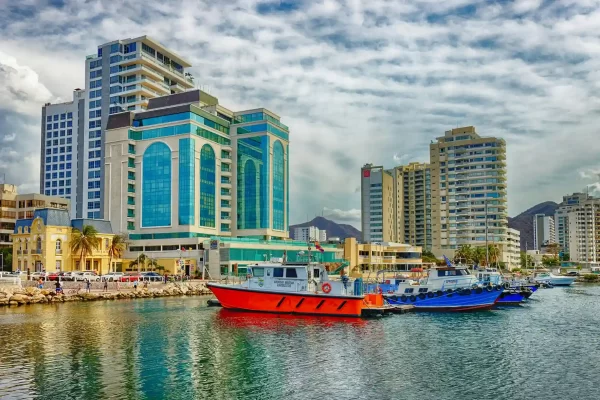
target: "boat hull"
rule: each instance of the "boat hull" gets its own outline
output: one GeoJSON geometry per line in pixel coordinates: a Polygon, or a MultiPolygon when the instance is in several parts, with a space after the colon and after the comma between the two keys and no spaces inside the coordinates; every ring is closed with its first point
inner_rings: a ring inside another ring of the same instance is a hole
{"type": "Polygon", "coordinates": [[[568,286],[572,285],[575,281],[577,277],[556,276],[552,276],[550,277],[545,277],[537,279],[535,279],[536,282],[543,283],[548,283],[554,286],[568,286]]]}
{"type": "Polygon", "coordinates": [[[262,291],[209,283],[207,285],[217,298],[224,308],[235,310],[259,312],[306,315],[316,315],[350,317],[360,317],[364,306],[364,300],[362,296],[336,296],[324,294],[315,294],[304,292],[297,292],[293,293],[287,292],[262,291]]]}
{"type": "Polygon", "coordinates": [[[504,291],[506,292],[503,292],[498,300],[497,305],[519,305],[523,302],[525,298],[523,294],[520,292],[504,291]]]}
{"type": "Polygon", "coordinates": [[[426,295],[424,299],[418,296],[387,296],[386,298],[391,305],[404,305],[409,304],[414,306],[416,311],[434,311],[455,312],[484,310],[488,310],[492,308],[502,293],[502,291],[494,290],[491,291],[485,290],[466,289],[459,292],[454,292],[450,294],[444,292],[440,297],[435,293],[433,298],[426,295]]]}

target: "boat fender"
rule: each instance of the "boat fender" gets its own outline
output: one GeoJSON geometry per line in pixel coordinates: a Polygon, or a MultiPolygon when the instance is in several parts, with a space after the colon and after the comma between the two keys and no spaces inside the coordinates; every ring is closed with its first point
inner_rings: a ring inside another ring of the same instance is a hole
{"type": "Polygon", "coordinates": [[[433,292],[428,292],[427,295],[428,298],[433,298],[435,296],[433,292]]]}
{"type": "Polygon", "coordinates": [[[327,294],[330,293],[332,288],[330,284],[326,282],[322,284],[322,291],[327,294]]]}
{"type": "Polygon", "coordinates": [[[443,295],[443,292],[440,290],[439,289],[436,293],[436,294],[438,297],[443,295]]]}
{"type": "Polygon", "coordinates": [[[447,289],[446,292],[448,294],[452,294],[453,290],[451,289],[447,289]]]}
{"type": "Polygon", "coordinates": [[[414,302],[416,301],[416,297],[415,295],[411,295],[410,298],[411,301],[414,302]]]}
{"type": "Polygon", "coordinates": [[[496,285],[495,289],[498,291],[499,291],[503,288],[499,285],[496,285]]]}
{"type": "Polygon", "coordinates": [[[473,284],[472,287],[472,289],[477,289],[479,287],[478,284],[473,284]]]}
{"type": "MultiPolygon", "coordinates": [[[[492,292],[494,290],[493,287],[489,286],[488,285],[486,289],[488,292],[492,292]]],[[[477,288],[476,291],[477,294],[479,294],[483,292],[483,289],[481,288],[477,288]]]]}
{"type": "Polygon", "coordinates": [[[470,295],[472,294],[471,289],[465,289],[464,292],[465,295],[470,295]]]}
{"type": "Polygon", "coordinates": [[[423,300],[426,298],[426,294],[424,293],[420,293],[419,296],[420,299],[423,300]]]}
{"type": "Polygon", "coordinates": [[[506,289],[510,289],[510,284],[509,282],[505,282],[503,285],[504,288],[506,289]]]}
{"type": "Polygon", "coordinates": [[[396,301],[398,300],[398,297],[395,295],[394,295],[390,297],[391,300],[396,301]]]}
{"type": "Polygon", "coordinates": [[[400,298],[402,302],[406,302],[407,301],[407,297],[406,295],[402,295],[400,298]]]}

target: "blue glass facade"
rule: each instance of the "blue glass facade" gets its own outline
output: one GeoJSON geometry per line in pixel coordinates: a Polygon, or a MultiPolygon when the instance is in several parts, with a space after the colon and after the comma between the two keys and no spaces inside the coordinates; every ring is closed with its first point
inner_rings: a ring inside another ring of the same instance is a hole
{"type": "Polygon", "coordinates": [[[209,227],[216,227],[216,184],[216,164],[215,153],[213,149],[210,145],[206,144],[201,148],[200,171],[200,226],[209,227]]]}
{"type": "Polygon", "coordinates": [[[285,183],[286,189],[286,231],[289,231],[289,181],[290,183],[289,176],[289,160],[290,156],[289,149],[289,145],[286,145],[286,179],[285,183]]]}
{"type": "Polygon", "coordinates": [[[250,125],[242,127],[238,127],[237,134],[244,134],[262,132],[268,132],[273,134],[285,140],[289,140],[289,134],[286,132],[278,128],[267,123],[262,124],[250,125]]]}
{"type": "Polygon", "coordinates": [[[213,142],[225,145],[230,145],[230,139],[192,124],[187,123],[160,128],[148,129],[141,131],[129,130],[129,138],[133,140],[143,140],[154,139],[162,137],[187,134],[195,134],[213,142]]]}
{"type": "Polygon", "coordinates": [[[195,140],[191,138],[179,139],[179,225],[194,225],[195,215],[195,140]]]}
{"type": "Polygon", "coordinates": [[[191,120],[212,128],[224,133],[229,134],[229,130],[228,126],[216,122],[191,112],[183,112],[185,113],[180,113],[136,120],[133,121],[133,126],[136,127],[148,126],[180,121],[191,120]]]}
{"type": "Polygon", "coordinates": [[[148,147],[144,153],[142,165],[143,170],[142,177],[142,227],[158,227],[171,225],[171,151],[165,143],[161,142],[155,142],[148,147]]]}
{"type": "Polygon", "coordinates": [[[268,136],[260,136],[256,137],[238,139],[237,150],[238,179],[237,186],[237,199],[238,215],[237,221],[238,229],[249,229],[270,228],[269,220],[270,216],[269,212],[270,206],[270,190],[269,153],[270,141],[268,136]]]}
{"type": "Polygon", "coordinates": [[[276,140],[273,145],[273,229],[278,230],[284,230],[285,226],[285,220],[284,216],[285,212],[285,185],[284,152],[282,143],[278,140],[276,140]]]}

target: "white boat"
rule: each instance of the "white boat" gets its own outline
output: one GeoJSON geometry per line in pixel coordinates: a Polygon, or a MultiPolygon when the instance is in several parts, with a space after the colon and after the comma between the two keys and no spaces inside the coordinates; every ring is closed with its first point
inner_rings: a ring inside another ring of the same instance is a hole
{"type": "Polygon", "coordinates": [[[442,267],[432,267],[428,272],[427,276],[418,280],[410,279],[397,279],[392,283],[397,284],[396,294],[406,294],[434,292],[439,290],[444,291],[451,289],[453,290],[467,288],[473,288],[478,286],[478,278],[471,274],[466,266],[458,265],[451,267],[446,266],[442,267]]]}
{"type": "Polygon", "coordinates": [[[563,276],[559,275],[555,275],[549,272],[545,272],[539,274],[533,278],[535,282],[542,283],[550,284],[556,286],[568,286],[573,284],[576,278],[577,277],[563,276]]]}

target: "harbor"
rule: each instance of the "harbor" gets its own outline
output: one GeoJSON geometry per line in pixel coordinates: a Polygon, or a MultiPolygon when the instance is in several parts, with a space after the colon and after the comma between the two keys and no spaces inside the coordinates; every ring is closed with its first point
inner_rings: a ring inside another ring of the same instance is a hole
{"type": "Polygon", "coordinates": [[[367,398],[438,399],[515,399],[524,398],[569,399],[576,392],[581,399],[597,398],[597,382],[589,378],[600,362],[596,349],[600,344],[597,332],[600,319],[595,306],[600,298],[600,285],[576,284],[570,287],[539,290],[524,306],[473,313],[409,313],[398,317],[367,319],[261,314],[236,312],[206,305],[206,297],[174,297],[105,302],[74,302],[41,306],[7,307],[0,310],[0,398],[82,398],[89,399],[126,398],[313,399],[319,397],[345,399],[367,398]]]}

